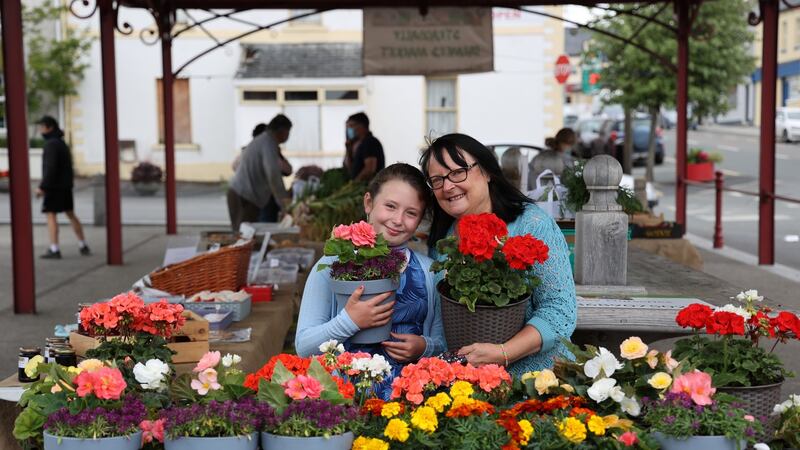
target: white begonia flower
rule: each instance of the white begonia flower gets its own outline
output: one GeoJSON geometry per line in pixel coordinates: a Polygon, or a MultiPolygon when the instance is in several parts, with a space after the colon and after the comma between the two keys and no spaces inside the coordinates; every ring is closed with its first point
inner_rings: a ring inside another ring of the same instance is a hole
{"type": "Polygon", "coordinates": [[[322,343],[319,347],[320,352],[325,353],[331,352],[334,353],[343,353],[345,350],[344,345],[337,342],[339,341],[335,340],[329,340],[322,343]]]}
{"type": "Polygon", "coordinates": [[[792,405],[791,400],[787,400],[783,402],[775,405],[774,406],[771,415],[775,416],[776,415],[780,415],[787,411],[792,405]]]}
{"type": "Polygon", "coordinates": [[[623,412],[633,417],[638,417],[641,411],[641,407],[635,397],[624,397],[620,403],[620,406],[623,412]]]}
{"type": "Polygon", "coordinates": [[[754,450],[770,450],[770,446],[764,443],[758,443],[753,446],[754,450]]]}
{"type": "Polygon", "coordinates": [[[150,359],[144,365],[140,362],[134,366],[133,371],[136,381],[139,382],[143,389],[155,390],[159,390],[166,387],[165,378],[170,371],[169,365],[157,359],[150,359]]]}
{"type": "Polygon", "coordinates": [[[616,380],[612,378],[602,378],[602,379],[595,381],[592,385],[587,391],[587,393],[591,399],[598,403],[607,400],[616,384],[616,380]]]}
{"type": "Polygon", "coordinates": [[[625,393],[624,392],[620,386],[615,386],[610,390],[609,395],[612,399],[613,400],[618,403],[622,402],[625,397],[625,393]]]}
{"type": "Polygon", "coordinates": [[[623,368],[624,364],[618,361],[616,357],[604,347],[600,347],[597,356],[587,361],[584,365],[584,372],[586,376],[593,379],[602,373],[606,377],[611,377],[615,371],[623,368]]]}
{"type": "Polygon", "coordinates": [[[367,369],[369,372],[371,377],[374,378],[380,377],[384,378],[388,377],[391,373],[392,368],[388,361],[381,355],[375,354],[369,361],[367,365],[367,369]]]}
{"type": "Polygon", "coordinates": [[[352,370],[363,372],[368,370],[368,366],[371,358],[354,358],[351,362],[350,366],[352,370]]]}
{"type": "Polygon", "coordinates": [[[227,368],[237,364],[241,362],[241,358],[240,356],[236,354],[232,354],[228,353],[222,358],[222,362],[223,366],[227,368]]]}
{"type": "Polygon", "coordinates": [[[800,394],[792,394],[789,396],[789,400],[791,400],[794,406],[800,406],[800,394]]]}
{"type": "Polygon", "coordinates": [[[747,301],[753,302],[757,301],[759,302],[763,301],[764,296],[759,296],[757,290],[747,290],[736,295],[735,299],[741,302],[749,302],[747,301]]]}
{"type": "Polygon", "coordinates": [[[736,314],[744,318],[745,322],[750,319],[751,315],[748,311],[741,307],[735,306],[731,304],[724,305],[726,306],[716,308],[715,311],[720,312],[720,311],[729,312],[736,314]]]}

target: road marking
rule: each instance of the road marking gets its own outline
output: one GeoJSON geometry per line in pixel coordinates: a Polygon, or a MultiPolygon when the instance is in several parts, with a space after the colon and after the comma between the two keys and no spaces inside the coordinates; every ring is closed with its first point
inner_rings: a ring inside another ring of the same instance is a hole
{"type": "Polygon", "coordinates": [[[737,153],[741,151],[739,148],[733,146],[721,144],[716,145],[717,148],[724,151],[737,152],[737,153]]]}
{"type": "Polygon", "coordinates": [[[735,177],[737,176],[741,176],[741,173],[736,171],[722,168],[719,170],[726,176],[731,176],[735,177]]]}
{"type": "Polygon", "coordinates": [[[788,243],[796,243],[800,242],[800,235],[785,235],[784,237],[784,241],[788,243]]]}
{"type": "Polygon", "coordinates": [[[745,195],[739,192],[730,192],[729,195],[733,197],[744,197],[745,195]]]}
{"type": "Polygon", "coordinates": [[[664,158],[664,162],[672,164],[674,164],[676,163],[676,159],[673,157],[669,156],[665,156],[664,158]]]}
{"type": "Polygon", "coordinates": [[[699,145],[700,143],[700,141],[692,139],[687,139],[687,143],[690,145],[699,145]]]}
{"type": "MultiPolygon", "coordinates": [[[[757,222],[759,219],[759,215],[755,214],[741,214],[739,215],[723,215],[722,218],[723,223],[738,222],[757,222]]],[[[697,215],[696,217],[701,220],[708,222],[715,222],[715,216],[711,215],[697,215]]],[[[792,217],[785,215],[777,214],[773,217],[775,221],[781,221],[790,220],[792,217]]]]}
{"type": "Polygon", "coordinates": [[[786,206],[789,209],[800,209],[800,205],[791,203],[787,203],[786,206]]]}
{"type": "Polygon", "coordinates": [[[792,159],[789,155],[785,155],[780,153],[776,153],[776,159],[783,160],[790,160],[792,159]]]}

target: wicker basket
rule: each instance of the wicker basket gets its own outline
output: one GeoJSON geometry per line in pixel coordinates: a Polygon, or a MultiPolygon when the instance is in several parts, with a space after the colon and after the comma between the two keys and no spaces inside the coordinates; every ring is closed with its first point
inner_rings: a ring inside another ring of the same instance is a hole
{"type": "Polygon", "coordinates": [[[764,431],[764,433],[756,437],[759,442],[768,442],[774,439],[775,429],[775,421],[771,414],[775,405],[781,402],[781,389],[783,382],[779,382],[767,385],[743,387],[721,387],[717,388],[717,392],[722,392],[736,397],[741,401],[743,409],[762,423],[764,431]]]}
{"type": "Polygon", "coordinates": [[[205,290],[215,291],[228,290],[237,290],[242,286],[246,284],[253,241],[249,241],[243,245],[224,247],[214,252],[198,255],[188,260],[161,268],[149,274],[152,287],[176,295],[184,295],[189,296],[205,290]]]}
{"type": "Polygon", "coordinates": [[[449,351],[456,351],[464,346],[476,343],[504,343],[519,332],[525,326],[525,315],[529,298],[501,307],[482,305],[476,305],[475,312],[471,312],[466,306],[450,298],[442,292],[440,281],[439,290],[442,299],[441,309],[446,341],[449,351]]]}

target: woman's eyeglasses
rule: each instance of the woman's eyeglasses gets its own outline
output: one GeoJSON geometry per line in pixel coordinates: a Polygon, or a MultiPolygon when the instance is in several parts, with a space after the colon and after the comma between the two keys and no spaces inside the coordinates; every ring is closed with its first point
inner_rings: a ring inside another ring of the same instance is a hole
{"type": "Polygon", "coordinates": [[[474,163],[467,166],[452,170],[446,176],[434,176],[430,177],[426,180],[428,185],[434,190],[437,190],[442,188],[444,184],[444,180],[447,179],[453,183],[461,183],[467,179],[469,170],[478,164],[474,163]]]}

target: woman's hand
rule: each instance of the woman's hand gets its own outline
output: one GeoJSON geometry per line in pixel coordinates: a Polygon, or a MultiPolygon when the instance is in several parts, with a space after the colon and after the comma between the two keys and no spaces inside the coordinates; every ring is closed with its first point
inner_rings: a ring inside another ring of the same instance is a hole
{"type": "Polygon", "coordinates": [[[479,366],[489,364],[497,364],[504,367],[506,361],[501,348],[499,344],[481,343],[471,344],[458,350],[458,354],[466,357],[468,362],[474,366],[479,366]]]}
{"type": "Polygon", "coordinates": [[[364,290],[364,285],[357,288],[349,298],[345,306],[345,310],[353,321],[361,330],[376,327],[384,325],[390,322],[392,317],[394,301],[381,305],[393,292],[388,292],[380,294],[369,300],[361,301],[360,298],[364,290]]]}
{"type": "Polygon", "coordinates": [[[423,337],[415,334],[405,334],[391,333],[391,336],[398,341],[384,341],[382,344],[386,350],[387,354],[398,362],[405,363],[417,360],[425,351],[427,344],[423,337]]]}

